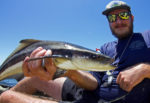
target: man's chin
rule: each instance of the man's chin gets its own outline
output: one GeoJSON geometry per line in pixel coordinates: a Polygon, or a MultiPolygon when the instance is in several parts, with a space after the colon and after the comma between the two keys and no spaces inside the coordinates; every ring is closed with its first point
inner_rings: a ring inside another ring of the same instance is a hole
{"type": "Polygon", "coordinates": [[[115,36],[119,39],[124,39],[130,36],[130,35],[129,31],[124,28],[120,28],[118,29],[117,29],[113,32],[114,36],[115,36]]]}
{"type": "Polygon", "coordinates": [[[129,37],[131,34],[127,33],[122,33],[121,34],[117,34],[113,35],[115,36],[119,39],[122,40],[120,39],[125,39],[129,37]]]}

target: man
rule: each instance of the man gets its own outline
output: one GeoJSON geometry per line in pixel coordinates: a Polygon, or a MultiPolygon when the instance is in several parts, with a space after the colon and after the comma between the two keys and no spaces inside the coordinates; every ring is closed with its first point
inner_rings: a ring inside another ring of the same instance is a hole
{"type": "Polygon", "coordinates": [[[23,68],[24,74],[29,77],[22,81],[15,87],[11,90],[3,93],[0,98],[0,103],[26,103],[31,102],[36,103],[40,102],[47,103],[55,103],[55,101],[43,100],[38,98],[34,98],[28,95],[20,93],[21,92],[25,93],[30,94],[34,93],[36,89],[44,92],[49,95],[53,96],[58,99],[69,100],[71,95],[76,99],[75,103],[101,103],[105,102],[122,103],[150,103],[150,79],[149,81],[150,75],[150,54],[149,56],[150,50],[150,31],[142,33],[133,33],[133,22],[134,18],[131,12],[130,8],[125,2],[121,1],[112,1],[106,6],[106,10],[102,13],[107,17],[109,24],[112,33],[118,40],[104,44],[100,49],[102,53],[116,60],[112,64],[116,66],[116,69],[112,71],[108,72],[91,72],[75,71],[71,70],[67,72],[63,75],[71,79],[59,78],[53,81],[47,81],[52,79],[55,72],[57,68],[56,68],[51,59],[45,59],[45,70],[41,65],[41,60],[38,60],[30,62],[25,62],[30,58],[42,56],[51,54],[51,50],[46,50],[40,47],[35,50],[31,53],[30,57],[26,57],[26,58],[23,64],[23,68]],[[57,95],[55,91],[54,93],[51,92],[57,90],[57,95]],[[84,88],[84,90],[79,88],[80,87],[84,88]],[[58,87],[51,87],[56,85],[58,87]]]}

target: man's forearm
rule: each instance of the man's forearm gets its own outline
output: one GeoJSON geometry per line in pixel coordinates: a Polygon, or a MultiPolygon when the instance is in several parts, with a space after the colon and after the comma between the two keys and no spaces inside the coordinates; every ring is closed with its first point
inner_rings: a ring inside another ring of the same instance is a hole
{"type": "Polygon", "coordinates": [[[83,88],[87,89],[88,90],[95,90],[97,88],[98,84],[96,79],[94,78],[96,77],[94,77],[89,73],[83,71],[79,71],[71,70],[69,71],[67,71],[66,75],[78,85],[83,88]]]}
{"type": "Polygon", "coordinates": [[[17,85],[10,89],[11,90],[20,92],[30,94],[32,94],[36,92],[36,88],[32,85],[35,83],[32,83],[36,81],[36,78],[32,77],[34,78],[28,77],[25,78],[18,83],[17,85]]]}
{"type": "Polygon", "coordinates": [[[143,63],[138,66],[140,66],[144,69],[141,70],[144,77],[145,78],[150,78],[150,64],[146,63],[143,63]]]}

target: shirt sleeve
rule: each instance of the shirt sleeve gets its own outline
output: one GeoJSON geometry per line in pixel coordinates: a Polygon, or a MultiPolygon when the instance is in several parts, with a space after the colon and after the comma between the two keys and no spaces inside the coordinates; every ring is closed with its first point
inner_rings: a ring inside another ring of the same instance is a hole
{"type": "Polygon", "coordinates": [[[111,41],[113,42],[104,43],[106,44],[102,45],[100,49],[101,53],[112,58],[113,58],[115,54],[115,50],[117,42],[118,41],[111,41]]]}
{"type": "Polygon", "coordinates": [[[146,31],[142,33],[142,35],[145,41],[148,48],[150,48],[150,30],[148,31],[146,31]]]}

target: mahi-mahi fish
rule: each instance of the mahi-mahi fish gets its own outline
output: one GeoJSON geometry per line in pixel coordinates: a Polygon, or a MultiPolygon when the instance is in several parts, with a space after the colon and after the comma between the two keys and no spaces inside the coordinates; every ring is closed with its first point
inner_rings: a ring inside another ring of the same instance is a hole
{"type": "Polygon", "coordinates": [[[49,41],[41,40],[29,39],[25,39],[20,41],[20,45],[12,52],[2,64],[0,68],[0,80],[1,80],[10,76],[12,76],[23,73],[22,72],[22,64],[25,57],[30,55],[32,51],[36,49],[38,47],[42,47],[45,49],[49,49],[52,51],[52,55],[38,58],[32,58],[31,60],[41,59],[46,58],[53,58],[54,64],[59,68],[56,73],[56,77],[63,73],[62,71],[71,70],[75,70],[94,71],[105,71],[110,70],[115,68],[111,65],[112,59],[107,56],[100,54],[100,53],[93,50],[91,50],[81,46],[65,42],[59,41],[49,41]]]}

